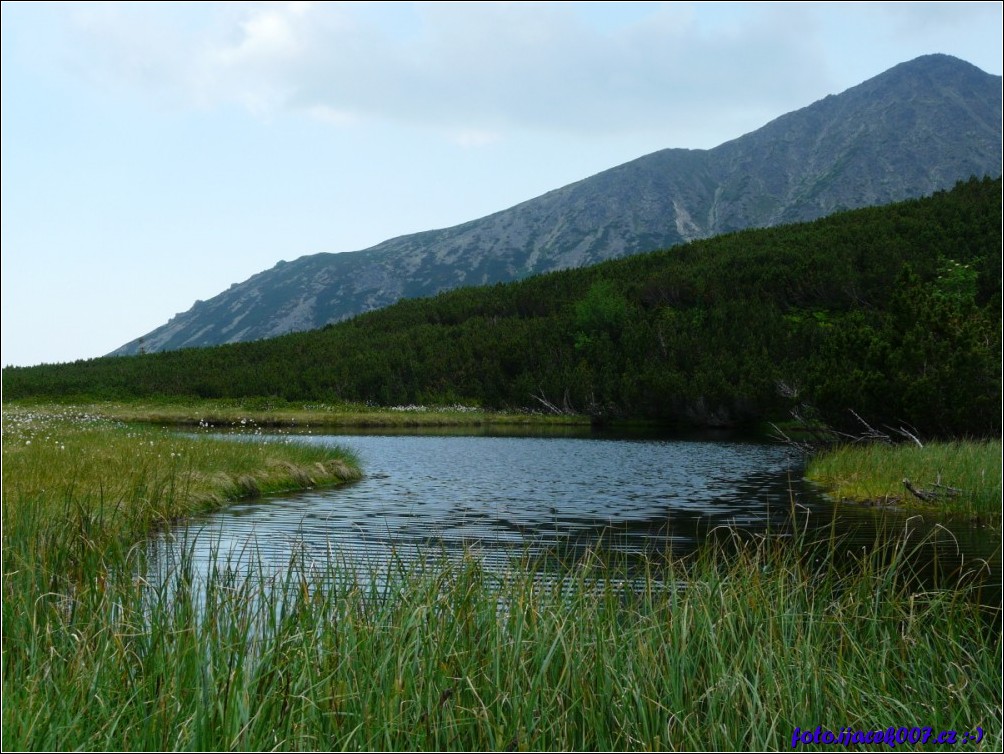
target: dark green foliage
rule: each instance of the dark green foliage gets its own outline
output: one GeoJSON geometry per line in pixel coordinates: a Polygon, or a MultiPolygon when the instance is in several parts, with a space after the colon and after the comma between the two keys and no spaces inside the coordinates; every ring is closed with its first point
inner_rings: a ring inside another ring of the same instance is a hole
{"type": "Polygon", "coordinates": [[[926,199],[844,213],[811,223],[736,233],[669,250],[494,286],[456,290],[427,299],[411,300],[319,330],[260,342],[3,370],[4,398],[79,396],[114,399],[160,395],[219,397],[273,396],[289,400],[344,400],[387,404],[464,401],[494,408],[540,407],[542,402],[603,417],[632,417],[706,424],[731,424],[784,415],[793,402],[809,403],[836,427],[853,421],[849,408],[877,423],[909,423],[927,435],[999,435],[1001,396],[1001,180],[973,180],[926,199]]]}

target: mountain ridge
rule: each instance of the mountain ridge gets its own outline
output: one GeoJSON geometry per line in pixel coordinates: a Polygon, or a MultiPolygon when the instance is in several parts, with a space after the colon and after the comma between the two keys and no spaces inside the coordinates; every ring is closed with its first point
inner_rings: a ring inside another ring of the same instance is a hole
{"type": "Polygon", "coordinates": [[[253,340],[318,327],[407,298],[431,295],[450,288],[512,280],[539,273],[585,265],[733,231],[815,219],[840,210],[907,199],[943,189],[971,175],[1001,175],[1001,79],[951,56],[930,55],[900,64],[856,86],[775,119],[756,130],[708,150],[670,148],[651,153],[492,214],[451,227],[398,236],[359,252],[311,254],[273,266],[172,318],[168,323],[112,352],[116,355],[253,340]]]}

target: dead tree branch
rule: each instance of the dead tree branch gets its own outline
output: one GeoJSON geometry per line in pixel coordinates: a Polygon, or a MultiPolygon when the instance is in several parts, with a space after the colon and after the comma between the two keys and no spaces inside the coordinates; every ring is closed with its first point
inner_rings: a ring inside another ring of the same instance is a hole
{"type": "Polygon", "coordinates": [[[539,395],[531,393],[531,397],[532,397],[539,402],[552,413],[560,415],[564,412],[544,397],[542,389],[539,395]]]}
{"type": "Polygon", "coordinates": [[[903,485],[909,492],[922,501],[927,502],[931,502],[936,499],[936,495],[917,488],[912,484],[908,478],[903,478],[903,485]]]}
{"type": "Polygon", "coordinates": [[[959,496],[965,492],[957,488],[940,484],[940,475],[938,482],[932,483],[936,490],[925,490],[917,488],[908,478],[903,478],[903,485],[909,492],[919,499],[925,502],[936,502],[946,498],[959,496]]]}
{"type": "Polygon", "coordinates": [[[888,444],[892,444],[892,439],[890,435],[886,433],[876,429],[869,424],[856,412],[852,409],[848,409],[851,414],[864,426],[866,431],[855,438],[854,442],[882,442],[888,444]]]}

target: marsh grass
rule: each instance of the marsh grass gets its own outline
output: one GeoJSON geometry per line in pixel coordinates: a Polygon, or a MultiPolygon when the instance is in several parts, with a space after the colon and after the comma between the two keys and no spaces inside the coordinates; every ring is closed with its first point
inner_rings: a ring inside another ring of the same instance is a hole
{"type": "Polygon", "coordinates": [[[243,443],[212,437],[182,436],[159,428],[114,422],[74,409],[29,410],[6,407],[3,416],[3,521],[5,562],[17,556],[17,549],[8,550],[16,541],[25,544],[27,564],[36,565],[84,548],[100,552],[114,545],[131,544],[161,524],[238,499],[282,490],[332,484],[359,478],[358,461],[347,451],[250,436],[243,443]]]}
{"type": "MultiPolygon", "coordinates": [[[[495,427],[539,425],[560,426],[570,425],[589,426],[589,416],[554,415],[522,411],[487,411],[475,406],[460,405],[432,406],[419,405],[379,406],[355,403],[292,402],[276,398],[216,399],[165,398],[93,402],[83,398],[75,400],[72,406],[74,410],[125,422],[144,422],[180,426],[197,426],[223,429],[245,425],[264,427],[308,428],[313,427],[338,428],[453,427],[491,426],[495,427]]],[[[34,401],[25,400],[10,404],[28,409],[36,405],[34,401]]]]}
{"type": "Polygon", "coordinates": [[[932,509],[945,514],[1000,519],[1002,495],[1002,442],[997,440],[930,443],[922,448],[912,444],[890,445],[879,444],[845,445],[823,453],[811,459],[806,472],[807,478],[823,485],[837,499],[888,504],[900,504],[907,507],[932,509]],[[924,502],[913,496],[902,483],[905,477],[915,486],[925,491],[943,492],[935,502],[924,502]],[[953,488],[957,494],[943,488],[953,488]]]}
{"type": "MultiPolygon", "coordinates": [[[[68,407],[22,408],[6,406],[3,415],[3,611],[4,723],[17,727],[22,721],[15,688],[30,693],[44,679],[33,677],[23,658],[44,653],[54,665],[45,674],[69,673],[109,646],[83,642],[82,621],[106,639],[121,643],[123,635],[116,630],[135,605],[135,584],[131,584],[132,545],[163,523],[240,498],[273,491],[349,481],[359,477],[358,463],[350,452],[250,436],[244,443],[209,437],[185,437],[156,428],[125,425],[68,407]]],[[[74,727],[98,715],[102,700],[93,686],[63,689],[69,695],[61,704],[79,717],[74,727]]],[[[188,601],[171,602],[175,630],[180,632],[188,601]]],[[[4,732],[4,742],[22,740],[15,748],[32,748],[36,745],[4,732]]],[[[80,744],[67,737],[60,748],[77,748],[80,744]]],[[[117,748],[112,730],[107,730],[109,747],[117,748]]],[[[134,671],[122,664],[123,678],[134,671]]],[[[174,642],[174,633],[157,640],[174,642]]]]}
{"type": "Polygon", "coordinates": [[[794,727],[877,728],[905,725],[988,732],[979,748],[998,751],[1002,740],[1000,605],[988,616],[966,585],[934,590],[917,585],[907,541],[847,554],[836,536],[820,543],[729,534],[688,559],[623,567],[600,553],[577,559],[550,579],[541,579],[533,559],[514,561],[506,572],[488,571],[477,559],[394,561],[377,573],[354,573],[335,561],[309,570],[296,556],[277,578],[246,578],[223,565],[201,579],[187,556],[154,583],[139,538],[159,523],[246,491],[239,479],[247,474],[260,490],[297,481],[286,464],[305,471],[335,461],[351,469],[353,459],[299,446],[186,438],[75,415],[21,416],[4,412],[3,748],[40,750],[491,749],[789,749],[794,727]]]}
{"type": "Polygon", "coordinates": [[[978,725],[988,732],[981,748],[989,750],[1001,743],[1000,639],[962,591],[915,592],[903,587],[907,558],[864,556],[851,574],[809,563],[790,547],[764,539],[743,541],[725,558],[712,546],[694,560],[619,580],[602,558],[584,558],[560,578],[543,583],[525,563],[515,563],[505,575],[485,571],[476,559],[400,563],[374,578],[358,579],[334,565],[325,573],[306,572],[295,560],[277,582],[242,580],[218,570],[201,584],[182,563],[168,580],[154,588],[134,576],[142,558],[134,551],[114,574],[84,585],[71,597],[60,593],[5,594],[4,747],[38,749],[532,749],[788,749],[794,727],[872,728],[918,724],[965,731],[978,725]]]}

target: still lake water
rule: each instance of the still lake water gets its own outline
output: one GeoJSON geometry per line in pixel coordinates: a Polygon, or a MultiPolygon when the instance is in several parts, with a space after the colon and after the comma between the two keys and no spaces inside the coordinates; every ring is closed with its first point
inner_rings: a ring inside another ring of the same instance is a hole
{"type": "Polygon", "coordinates": [[[169,573],[185,552],[198,573],[215,568],[260,575],[285,573],[291,559],[318,570],[333,562],[363,572],[380,571],[390,559],[474,555],[491,569],[528,555],[550,556],[539,561],[568,564],[590,549],[613,550],[626,557],[655,558],[691,552],[713,531],[732,526],[750,533],[790,537],[794,528],[823,538],[836,531],[849,554],[872,547],[881,537],[910,530],[910,542],[926,542],[914,557],[926,569],[936,562],[942,575],[980,570],[991,593],[981,599],[1000,602],[1001,559],[999,535],[963,524],[942,527],[930,518],[854,506],[835,506],[802,479],[803,459],[785,446],[743,441],[611,437],[582,430],[562,431],[532,436],[477,434],[338,434],[300,437],[299,442],[342,445],[357,453],[366,476],[361,481],[341,487],[267,497],[182,522],[150,540],[151,572],[169,573]]]}

